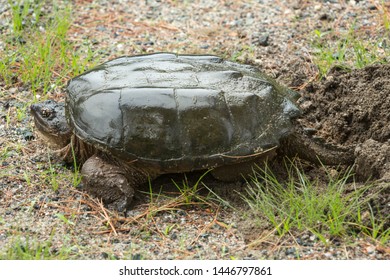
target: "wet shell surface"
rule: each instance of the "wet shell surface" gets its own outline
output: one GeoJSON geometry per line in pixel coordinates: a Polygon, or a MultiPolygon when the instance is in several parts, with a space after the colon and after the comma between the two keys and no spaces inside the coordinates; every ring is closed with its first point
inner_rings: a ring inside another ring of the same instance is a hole
{"type": "Polygon", "coordinates": [[[209,55],[178,55],[170,53],[153,54],[118,58],[107,62],[70,80],[67,88],[68,92],[66,106],[68,120],[79,138],[125,161],[137,161],[140,165],[153,166],[164,172],[197,170],[228,164],[237,163],[249,156],[279,145],[279,139],[292,132],[291,120],[299,115],[299,110],[291,99],[293,95],[290,90],[281,86],[252,66],[244,65],[224,60],[218,57],[209,55]]]}

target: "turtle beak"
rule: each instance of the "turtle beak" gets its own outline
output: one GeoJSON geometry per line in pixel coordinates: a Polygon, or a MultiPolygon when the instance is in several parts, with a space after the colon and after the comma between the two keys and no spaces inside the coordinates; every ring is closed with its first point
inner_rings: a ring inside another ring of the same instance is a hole
{"type": "Polygon", "coordinates": [[[38,105],[33,104],[30,106],[30,110],[32,117],[33,115],[35,126],[40,130],[44,127],[43,122],[42,115],[41,117],[40,110],[40,106],[38,105]]]}

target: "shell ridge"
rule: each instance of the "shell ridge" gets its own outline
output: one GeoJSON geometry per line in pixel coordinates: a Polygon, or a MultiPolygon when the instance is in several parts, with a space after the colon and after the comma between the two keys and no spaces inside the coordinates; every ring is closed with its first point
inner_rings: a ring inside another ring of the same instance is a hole
{"type": "Polygon", "coordinates": [[[108,72],[107,68],[105,68],[103,74],[104,72],[103,76],[104,78],[104,82],[102,87],[103,89],[107,89],[107,82],[109,74],[109,70],[108,72]]]}
{"type": "Polygon", "coordinates": [[[122,127],[121,131],[120,140],[121,146],[120,144],[122,151],[125,151],[125,140],[124,142],[125,136],[124,138],[125,127],[129,125],[128,124],[124,122],[124,115],[122,103],[122,93],[123,89],[121,89],[119,93],[118,106],[120,110],[121,114],[121,119],[122,127]]]}
{"type": "Polygon", "coordinates": [[[232,140],[236,135],[236,131],[237,125],[236,127],[235,119],[233,115],[229,106],[229,104],[226,97],[226,92],[223,90],[220,91],[220,92],[222,96],[224,103],[226,106],[228,112],[229,120],[228,120],[230,124],[231,125],[233,130],[230,136],[229,143],[229,145],[232,141],[232,140]]]}
{"type": "MultiPolygon", "coordinates": [[[[185,142],[185,139],[183,139],[183,134],[179,132],[183,131],[182,130],[182,127],[180,119],[179,104],[177,93],[177,89],[175,88],[173,88],[173,98],[175,103],[176,117],[176,122],[175,124],[177,128],[176,127],[176,132],[178,132],[179,144],[180,142],[182,153],[183,151],[183,142],[185,142]]],[[[183,153],[181,156],[183,157],[183,153]]]]}

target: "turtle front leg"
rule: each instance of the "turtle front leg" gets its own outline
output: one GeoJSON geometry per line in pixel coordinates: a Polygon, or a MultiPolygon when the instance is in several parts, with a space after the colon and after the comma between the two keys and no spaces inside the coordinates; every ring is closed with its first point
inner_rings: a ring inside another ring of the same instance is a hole
{"type": "Polygon", "coordinates": [[[148,181],[148,175],[135,167],[127,166],[125,167],[110,160],[94,155],[84,163],[81,170],[83,186],[87,192],[97,197],[102,199],[105,204],[121,212],[125,211],[130,205],[133,199],[135,189],[138,185],[148,181]]]}

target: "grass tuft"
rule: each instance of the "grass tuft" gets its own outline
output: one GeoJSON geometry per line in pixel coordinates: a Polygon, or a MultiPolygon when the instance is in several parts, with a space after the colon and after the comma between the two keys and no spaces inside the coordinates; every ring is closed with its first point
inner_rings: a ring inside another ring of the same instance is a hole
{"type": "Polygon", "coordinates": [[[79,74],[86,70],[94,54],[89,50],[83,53],[76,50],[76,46],[69,40],[67,36],[71,23],[71,10],[70,6],[61,7],[53,5],[47,15],[41,13],[42,1],[14,1],[9,1],[12,11],[11,25],[13,29],[8,36],[4,51],[0,53],[2,59],[0,62],[0,80],[3,80],[7,86],[22,86],[27,88],[33,92],[35,102],[38,93],[47,94],[54,91],[57,87],[64,84],[69,77],[79,74]]]}
{"type": "Polygon", "coordinates": [[[212,170],[207,170],[209,171],[204,172],[193,185],[190,184],[186,176],[181,185],[172,180],[172,182],[174,185],[179,191],[186,204],[191,204],[192,202],[199,201],[199,197],[200,197],[198,193],[200,187],[202,183],[202,179],[212,170]]]}
{"type": "Polygon", "coordinates": [[[317,29],[313,31],[312,38],[312,45],[314,56],[314,62],[318,68],[321,79],[326,76],[330,70],[334,67],[349,69],[355,68],[359,69],[373,64],[389,62],[388,58],[390,55],[390,49],[387,42],[390,30],[390,13],[384,3],[377,7],[381,15],[381,26],[378,31],[380,33],[375,41],[370,40],[364,31],[357,28],[354,22],[346,32],[337,33],[334,31],[329,31],[323,32],[317,29]]]}
{"type": "Polygon", "coordinates": [[[50,239],[46,241],[42,241],[32,240],[29,237],[23,238],[19,236],[12,239],[8,246],[5,250],[1,252],[0,256],[0,260],[39,260],[62,259],[70,259],[71,248],[63,247],[58,250],[52,243],[50,239]]]}
{"type": "Polygon", "coordinates": [[[247,193],[242,196],[259,220],[267,220],[275,229],[278,235],[282,236],[296,231],[303,232],[309,230],[325,243],[328,238],[343,236],[358,231],[368,234],[375,239],[380,234],[384,241],[388,240],[389,230],[384,229],[384,222],[374,219],[372,214],[372,225],[369,229],[364,223],[359,214],[367,204],[369,198],[363,197],[370,186],[346,192],[347,183],[352,177],[350,170],[338,177],[334,178],[329,175],[328,186],[321,186],[315,181],[309,179],[294,162],[288,170],[288,180],[281,182],[267,166],[262,170],[258,170],[252,178],[247,193]]]}

